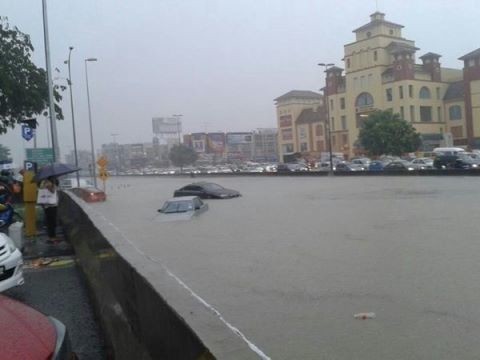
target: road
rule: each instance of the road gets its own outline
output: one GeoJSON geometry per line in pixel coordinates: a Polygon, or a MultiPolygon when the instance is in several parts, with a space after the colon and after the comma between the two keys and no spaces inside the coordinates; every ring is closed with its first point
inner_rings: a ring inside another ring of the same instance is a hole
{"type": "Polygon", "coordinates": [[[66,265],[25,270],[25,285],[8,290],[4,294],[20,301],[48,315],[55,317],[65,324],[69,333],[73,349],[81,360],[101,360],[105,358],[103,348],[103,341],[91,307],[87,290],[79,269],[75,264],[70,261],[66,265]]]}
{"type": "Polygon", "coordinates": [[[138,178],[109,179],[109,202],[92,205],[92,209],[102,214],[142,251],[165,266],[272,359],[479,359],[480,309],[479,305],[480,251],[478,209],[480,198],[478,177],[385,177],[363,178],[354,177],[291,178],[227,177],[214,179],[217,183],[242,191],[243,197],[230,200],[208,201],[210,210],[190,222],[159,222],[157,210],[178,186],[190,183],[190,178],[138,178]],[[376,312],[376,319],[356,320],[353,315],[360,312],[376,312]]]}

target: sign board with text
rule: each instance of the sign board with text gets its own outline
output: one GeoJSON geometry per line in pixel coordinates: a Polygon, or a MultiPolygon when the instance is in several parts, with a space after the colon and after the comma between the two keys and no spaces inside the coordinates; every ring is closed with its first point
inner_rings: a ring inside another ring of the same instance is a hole
{"type": "Polygon", "coordinates": [[[39,167],[52,163],[53,163],[53,149],[51,148],[27,148],[26,151],[26,159],[29,161],[36,162],[39,167]]]}

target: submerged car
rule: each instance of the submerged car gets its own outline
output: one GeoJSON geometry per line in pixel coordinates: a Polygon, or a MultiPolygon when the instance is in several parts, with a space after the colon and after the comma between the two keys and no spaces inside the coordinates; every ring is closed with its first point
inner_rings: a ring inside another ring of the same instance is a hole
{"type": "Polygon", "coordinates": [[[0,295],[0,322],[4,330],[0,339],[1,359],[60,360],[75,359],[76,355],[72,352],[65,325],[55,318],[46,316],[32,308],[8,297],[0,295]]]}
{"type": "Polygon", "coordinates": [[[187,220],[191,219],[194,216],[196,216],[208,210],[208,204],[206,204],[197,196],[185,196],[181,197],[177,197],[167,200],[164,204],[161,209],[158,209],[158,212],[162,214],[160,220],[164,221],[187,220]]]}
{"type": "Polygon", "coordinates": [[[174,197],[187,196],[197,196],[203,199],[221,199],[232,198],[242,196],[239,192],[235,190],[225,188],[220,185],[214,183],[204,182],[196,182],[183,187],[179,189],[174,191],[174,197]]]}
{"type": "Polygon", "coordinates": [[[23,285],[24,281],[23,272],[23,258],[20,250],[15,245],[14,241],[10,237],[3,233],[0,233],[0,292],[2,292],[13,287],[23,285]]]}

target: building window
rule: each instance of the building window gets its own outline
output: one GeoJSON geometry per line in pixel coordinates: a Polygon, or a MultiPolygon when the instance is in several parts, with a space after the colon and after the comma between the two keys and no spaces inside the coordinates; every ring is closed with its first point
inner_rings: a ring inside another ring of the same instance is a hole
{"type": "Polygon", "coordinates": [[[386,100],[389,102],[393,100],[392,88],[388,88],[387,90],[386,88],[386,100]]]}
{"type": "Polygon", "coordinates": [[[331,119],[331,131],[335,131],[335,119],[333,116],[331,119]]]}
{"type": "Polygon", "coordinates": [[[347,58],[347,68],[350,68],[351,64],[351,62],[350,58],[347,58]]]}
{"type": "Polygon", "coordinates": [[[344,115],[342,116],[341,117],[341,122],[342,130],[347,130],[347,125],[346,116],[344,115]]]}
{"type": "Polygon", "coordinates": [[[282,129],[281,134],[282,132],[282,140],[285,141],[292,140],[293,138],[293,132],[291,128],[289,129],[282,129]]]}
{"type": "Polygon", "coordinates": [[[331,139],[332,145],[333,148],[336,144],[336,139],[335,135],[332,135],[331,139]]]}
{"type": "Polygon", "coordinates": [[[315,132],[316,136],[322,136],[323,134],[323,126],[321,124],[317,124],[315,130],[316,128],[315,132]]]}
{"type": "Polygon", "coordinates": [[[412,98],[413,98],[413,93],[414,93],[413,89],[413,85],[409,85],[408,90],[409,88],[409,97],[412,98]]]}
{"type": "Polygon", "coordinates": [[[436,87],[436,97],[439,101],[440,99],[440,88],[438,87],[436,87]]]}
{"type": "Polygon", "coordinates": [[[301,139],[305,139],[307,136],[307,132],[305,128],[306,127],[300,127],[299,132],[299,138],[301,139]]]}
{"type": "Polygon", "coordinates": [[[371,32],[367,32],[366,34],[369,39],[371,36],[371,32]]]}
{"type": "Polygon", "coordinates": [[[333,99],[330,99],[330,111],[333,111],[334,109],[334,103],[333,99]]]}
{"type": "Polygon", "coordinates": [[[432,107],[428,106],[420,106],[420,121],[425,122],[431,122],[432,120],[432,107]]]}
{"type": "Polygon", "coordinates": [[[404,86],[399,86],[399,98],[402,99],[404,98],[403,87],[404,86]]]}
{"type": "Polygon", "coordinates": [[[285,153],[293,153],[294,150],[293,145],[294,144],[283,144],[282,147],[282,152],[285,153]]]}
{"type": "Polygon", "coordinates": [[[475,61],[474,59],[470,59],[468,62],[468,66],[470,67],[474,67],[475,65],[475,61]]]}
{"type": "Polygon", "coordinates": [[[419,94],[419,98],[422,99],[430,99],[431,97],[430,90],[426,87],[422,87],[420,90],[419,94]]]}
{"type": "Polygon", "coordinates": [[[356,106],[361,108],[374,106],[373,105],[374,103],[373,97],[371,95],[371,94],[364,92],[359,95],[356,100],[356,106]]]}
{"type": "Polygon", "coordinates": [[[404,108],[402,105],[400,108],[400,116],[403,121],[405,119],[404,108]]]}
{"type": "Polygon", "coordinates": [[[378,59],[378,54],[376,50],[375,50],[373,54],[374,61],[377,61],[378,59]]]}
{"type": "Polygon", "coordinates": [[[348,136],[347,134],[343,134],[342,137],[342,141],[343,145],[347,145],[348,143],[348,136]]]}
{"type": "Polygon", "coordinates": [[[442,114],[441,107],[437,107],[437,114],[438,122],[442,122],[443,121],[442,118],[442,114]]]}
{"type": "Polygon", "coordinates": [[[463,127],[461,126],[453,126],[455,127],[451,127],[450,130],[454,138],[462,138],[463,136],[463,127]]]}
{"type": "Polygon", "coordinates": [[[322,141],[317,141],[316,144],[317,148],[316,151],[321,152],[325,150],[324,147],[324,142],[322,141]]]}
{"type": "Polygon", "coordinates": [[[393,29],[390,29],[389,32],[390,35],[393,35],[394,33],[393,29]]]}
{"type": "Polygon", "coordinates": [[[340,107],[342,110],[345,109],[345,98],[341,97],[343,98],[340,98],[340,107]]]}
{"type": "Polygon", "coordinates": [[[410,107],[410,120],[411,122],[415,122],[415,108],[412,104],[410,107]]]}
{"type": "Polygon", "coordinates": [[[449,119],[452,120],[458,120],[462,119],[462,110],[460,106],[458,105],[454,105],[449,107],[449,119]]]}
{"type": "Polygon", "coordinates": [[[307,143],[301,143],[300,148],[300,152],[303,152],[308,151],[308,147],[307,143]]]}

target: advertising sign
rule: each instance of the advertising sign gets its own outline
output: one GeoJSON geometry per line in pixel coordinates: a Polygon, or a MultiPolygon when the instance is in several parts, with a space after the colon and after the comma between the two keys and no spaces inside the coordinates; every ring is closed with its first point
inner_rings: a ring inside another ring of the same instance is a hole
{"type": "Polygon", "coordinates": [[[226,141],[228,145],[243,144],[247,144],[252,142],[252,133],[227,133],[227,139],[226,141]]]}
{"type": "Polygon", "coordinates": [[[192,148],[198,153],[206,153],[207,137],[205,133],[197,133],[191,135],[192,143],[192,148]]]}
{"type": "Polygon", "coordinates": [[[153,133],[158,135],[161,134],[177,134],[182,131],[181,126],[181,122],[179,119],[173,118],[153,118],[152,121],[152,127],[153,133]]]}
{"type": "Polygon", "coordinates": [[[279,123],[280,127],[291,127],[292,125],[292,116],[290,115],[284,115],[279,117],[279,123]]]}
{"type": "Polygon", "coordinates": [[[208,138],[209,152],[216,153],[223,153],[225,149],[225,135],[222,133],[210,133],[209,135],[208,133],[208,138]]]}

